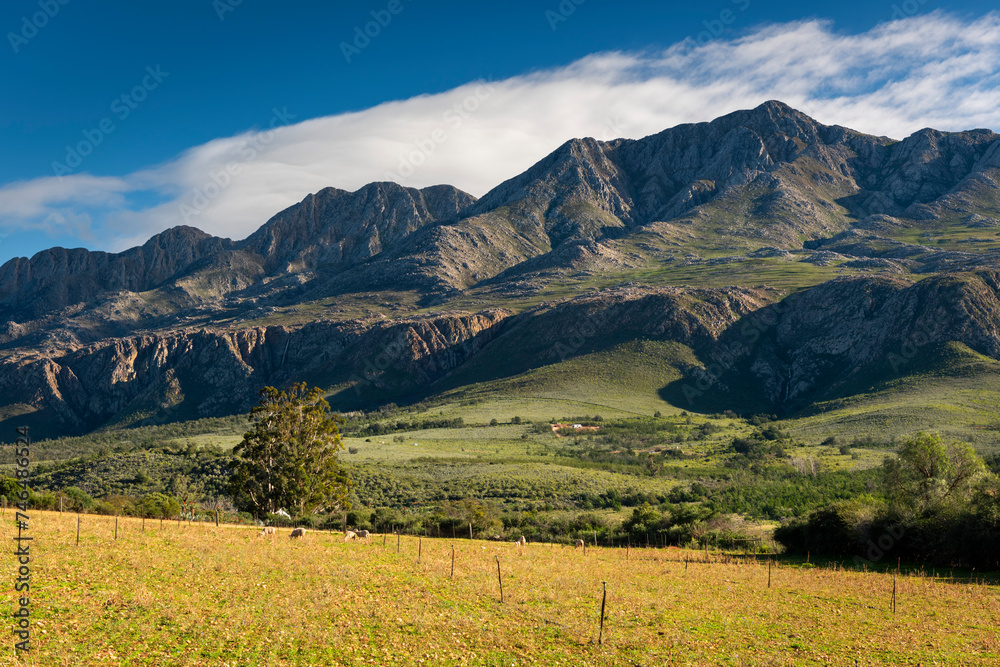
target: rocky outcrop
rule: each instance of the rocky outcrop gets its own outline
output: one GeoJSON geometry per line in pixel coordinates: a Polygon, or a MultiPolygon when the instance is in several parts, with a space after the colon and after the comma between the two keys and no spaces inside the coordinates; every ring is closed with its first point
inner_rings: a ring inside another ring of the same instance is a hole
{"type": "Polygon", "coordinates": [[[757,409],[792,412],[813,403],[862,390],[934,363],[933,356],[942,344],[960,343],[983,355],[1000,360],[1000,271],[983,270],[973,273],[947,274],[915,282],[904,277],[879,276],[844,278],[824,283],[754,312],[721,335],[716,343],[699,352],[706,365],[670,391],[670,397],[687,406],[754,404],[757,409]]]}
{"type": "Polygon", "coordinates": [[[317,321],[300,327],[275,326],[228,330],[208,329],[114,339],[49,354],[18,351],[0,360],[0,407],[20,404],[35,414],[45,434],[86,431],[112,422],[122,424],[152,420],[218,416],[247,411],[261,386],[303,381],[334,389],[331,402],[337,409],[367,408],[394,400],[419,398],[447,386],[507,376],[638,337],[675,341],[702,348],[740,318],[773,301],[779,293],[765,288],[731,288],[699,289],[622,286],[555,303],[543,304],[514,317],[510,311],[495,308],[477,313],[447,312],[426,316],[337,322],[317,321]]]}
{"type": "Polygon", "coordinates": [[[230,240],[211,236],[192,227],[175,227],[155,236],[143,245],[117,254],[76,249],[54,248],[40,252],[31,258],[15,258],[0,266],[0,311],[7,313],[20,312],[30,317],[37,317],[77,303],[89,301],[109,292],[124,290],[135,292],[145,291],[178,275],[198,260],[228,251],[234,246],[230,240]]]}
{"type": "Polygon", "coordinates": [[[369,184],[355,192],[326,188],[276,215],[239,245],[240,250],[253,253],[263,258],[267,274],[311,271],[321,266],[334,271],[363,262],[428,224],[455,219],[475,202],[475,198],[451,186],[437,186],[418,190],[387,182],[369,184]]]}
{"type": "Polygon", "coordinates": [[[595,292],[556,303],[546,303],[528,310],[509,321],[499,336],[483,349],[482,353],[449,379],[449,386],[515,375],[528,369],[558,362],[633,339],[673,340],[700,349],[714,342],[722,332],[748,314],[778,299],[781,292],[767,288],[714,288],[704,289],[629,285],[595,292]]]}
{"type": "Polygon", "coordinates": [[[42,436],[93,429],[112,421],[126,422],[144,419],[217,416],[244,411],[256,401],[256,392],[263,386],[301,380],[377,388],[397,394],[440,378],[465,361],[492,337],[510,313],[500,309],[473,314],[457,312],[392,321],[317,322],[301,327],[274,326],[236,330],[201,330],[115,339],[67,351],[51,358],[34,353],[14,354],[0,360],[0,397],[3,405],[22,405],[21,411],[38,413],[42,436]]]}
{"type": "Polygon", "coordinates": [[[475,202],[475,198],[450,186],[436,186],[418,190],[391,183],[372,183],[353,193],[328,187],[273,217],[252,235],[239,243],[215,237],[190,227],[175,227],[151,238],[145,245],[116,254],[76,249],[52,248],[30,258],[15,258],[0,267],[0,310],[24,323],[78,304],[91,303],[119,291],[143,292],[171,282],[185,293],[184,305],[218,301],[281,274],[306,274],[320,268],[334,272],[359,264],[428,225],[456,218],[475,202]]]}
{"type": "Polygon", "coordinates": [[[236,243],[181,226],[158,235],[142,246],[115,254],[56,248],[0,266],[0,415],[37,415],[67,431],[150,418],[226,414],[245,409],[262,384],[304,379],[337,390],[338,405],[374,405],[458,383],[508,375],[633,338],[684,342],[706,363],[691,385],[697,395],[751,396],[769,410],[799,407],[852,386],[874,368],[891,369],[892,347],[913,337],[923,322],[927,341],[960,343],[996,359],[996,268],[1000,263],[994,228],[1000,200],[1000,137],[987,130],[947,133],[924,129],[898,142],[820,123],[778,101],[702,123],[681,125],[646,138],[609,141],[574,139],[479,199],[445,185],[420,190],[376,182],[351,193],[328,187],[277,214],[249,237],[236,243]],[[515,317],[505,310],[406,317],[412,304],[445,308],[454,296],[479,308],[537,295],[557,281],[587,290],[644,275],[666,284],[707,275],[709,284],[788,261],[780,277],[800,276],[804,285],[825,272],[872,273],[815,286],[779,302],[774,289],[741,287],[706,289],[622,285],[528,308],[515,317]],[[365,302],[381,291],[407,294],[376,299],[401,304],[395,320],[306,321],[322,299],[350,294],[344,318],[379,311],[365,302]],[[234,328],[238,322],[290,313],[305,303],[293,326],[234,328]],[[914,273],[970,272],[913,281],[914,273]],[[791,263],[799,257],[824,269],[791,263]]]}

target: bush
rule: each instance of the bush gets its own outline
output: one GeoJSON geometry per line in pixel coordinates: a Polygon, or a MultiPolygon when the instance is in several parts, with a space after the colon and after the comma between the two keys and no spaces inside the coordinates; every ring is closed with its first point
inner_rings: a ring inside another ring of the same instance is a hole
{"type": "Polygon", "coordinates": [[[180,512],[180,504],[174,497],[155,492],[146,495],[140,499],[136,506],[136,510],[140,515],[152,518],[169,518],[177,516],[180,512]]]}
{"type": "Polygon", "coordinates": [[[66,509],[73,511],[83,511],[88,510],[94,505],[94,499],[88,494],[78,487],[72,486],[62,489],[67,499],[66,509]]]}
{"type": "Polygon", "coordinates": [[[774,537],[788,552],[802,554],[808,552],[832,555],[859,555],[863,553],[872,532],[873,524],[879,521],[883,507],[872,499],[858,499],[837,502],[825,507],[815,510],[805,517],[792,520],[775,529],[774,537]]]}

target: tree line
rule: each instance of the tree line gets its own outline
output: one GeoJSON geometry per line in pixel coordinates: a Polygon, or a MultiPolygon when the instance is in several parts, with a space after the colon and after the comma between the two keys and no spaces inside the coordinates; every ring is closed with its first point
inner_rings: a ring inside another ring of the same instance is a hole
{"type": "Polygon", "coordinates": [[[788,522],[776,529],[775,538],[788,552],[821,554],[848,559],[857,565],[868,566],[899,559],[924,562],[942,566],[965,566],[980,569],[997,569],[1000,565],[1000,479],[996,474],[1000,459],[991,458],[992,468],[965,443],[944,443],[938,435],[921,433],[901,443],[896,457],[887,457],[878,472],[879,494],[865,494],[825,505],[798,519],[788,522]]]}

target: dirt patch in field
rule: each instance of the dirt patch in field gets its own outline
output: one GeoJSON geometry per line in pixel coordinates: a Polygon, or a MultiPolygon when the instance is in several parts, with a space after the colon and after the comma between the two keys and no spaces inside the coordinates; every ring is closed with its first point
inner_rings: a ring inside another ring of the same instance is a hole
{"type": "Polygon", "coordinates": [[[570,429],[574,432],[590,432],[597,431],[601,428],[597,426],[585,426],[581,425],[577,426],[567,423],[556,423],[551,425],[552,431],[555,433],[556,437],[567,437],[560,433],[560,429],[570,429]]]}

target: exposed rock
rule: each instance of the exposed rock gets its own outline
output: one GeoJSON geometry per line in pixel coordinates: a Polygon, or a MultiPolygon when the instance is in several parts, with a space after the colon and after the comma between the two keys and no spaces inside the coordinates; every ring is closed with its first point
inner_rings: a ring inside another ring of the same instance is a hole
{"type": "Polygon", "coordinates": [[[201,417],[243,412],[256,401],[256,392],[264,385],[304,380],[361,385],[398,392],[428,384],[464,362],[496,334],[497,328],[510,315],[509,311],[491,310],[475,314],[451,313],[389,321],[318,322],[301,327],[276,326],[235,330],[197,330],[110,340],[49,356],[31,352],[13,354],[0,360],[0,394],[9,403],[23,403],[43,415],[40,435],[86,431],[111,421],[158,413],[177,404],[183,406],[176,416],[201,417]]]}
{"type": "Polygon", "coordinates": [[[839,262],[848,258],[838,253],[827,251],[818,251],[801,260],[804,262],[814,264],[818,266],[828,266],[835,262],[839,262]]]}
{"type": "Polygon", "coordinates": [[[31,258],[15,258],[0,266],[0,309],[7,312],[22,311],[33,317],[58,310],[72,304],[88,301],[109,291],[128,290],[134,292],[146,291],[177,275],[198,260],[225,252],[233,247],[232,241],[211,236],[191,227],[175,227],[155,236],[141,246],[116,254],[78,249],[54,248],[40,252],[31,258]]]}
{"type": "Polygon", "coordinates": [[[771,246],[770,246],[760,248],[749,253],[747,256],[751,258],[774,258],[788,260],[793,260],[795,256],[791,253],[785,250],[771,246]]]}
{"type": "Polygon", "coordinates": [[[977,273],[935,276],[915,283],[904,278],[884,276],[842,278],[828,282],[756,311],[722,334],[717,343],[702,351],[701,358],[720,360],[714,371],[699,370],[674,390],[679,404],[695,405],[700,400],[743,402],[749,407],[792,411],[818,400],[834,397],[859,382],[874,383],[914,369],[936,345],[957,341],[982,354],[1000,359],[1000,271],[986,269],[977,273]]]}
{"type": "Polygon", "coordinates": [[[728,365],[709,385],[733,387],[750,378],[774,406],[804,401],[845,383],[889,343],[922,308],[914,299],[956,299],[969,307],[966,319],[948,316],[957,340],[995,357],[995,274],[983,268],[1000,266],[1000,250],[977,249],[990,238],[968,238],[959,251],[936,248],[929,232],[960,220],[970,228],[995,227],[1000,190],[1000,136],[986,130],[944,133],[926,128],[898,142],[820,123],[776,101],[703,123],[681,125],[639,140],[572,140],[478,200],[449,186],[416,189],[376,182],[353,192],[327,188],[278,214],[242,242],[216,238],[186,226],[168,230],[141,246],[116,254],[56,248],[0,265],[0,407],[74,430],[159,415],[215,415],[245,409],[261,384],[303,379],[342,389],[338,400],[377,403],[467,378],[531,367],[628,337],[656,337],[711,351],[741,330],[757,331],[764,346],[728,365]],[[528,309],[515,317],[503,310],[406,317],[413,304],[446,306],[454,296],[487,308],[490,297],[527,298],[560,281],[601,277],[601,285],[651,274],[670,282],[674,267],[714,267],[712,278],[728,273],[725,265],[760,258],[792,260],[802,247],[815,251],[804,262],[900,274],[836,281],[793,295],[779,310],[773,290],[743,287],[703,290],[628,285],[528,309]],[[397,317],[237,329],[234,323],[287,312],[304,321],[322,299],[343,294],[360,306],[342,317],[381,310],[397,317]],[[928,278],[912,286],[902,274],[976,271],[976,278],[928,278]],[[922,226],[927,245],[899,241],[922,226]],[[769,314],[781,320],[777,329],[754,328],[769,314]]]}

